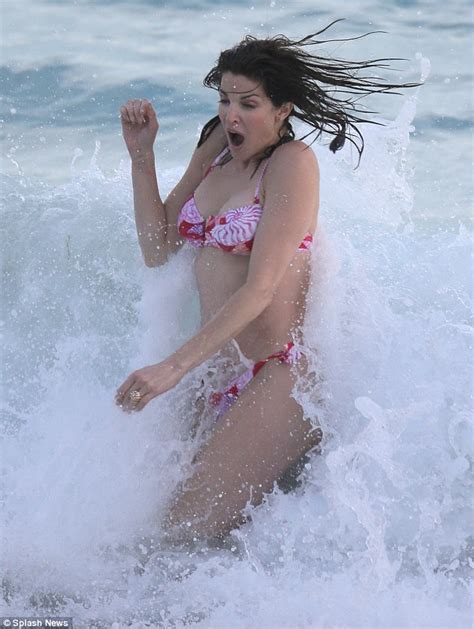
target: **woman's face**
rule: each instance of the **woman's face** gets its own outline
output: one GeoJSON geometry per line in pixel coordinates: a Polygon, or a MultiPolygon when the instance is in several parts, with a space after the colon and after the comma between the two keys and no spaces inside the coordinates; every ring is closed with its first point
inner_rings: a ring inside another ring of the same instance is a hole
{"type": "Polygon", "coordinates": [[[289,102],[278,108],[274,106],[262,87],[256,80],[226,72],[222,76],[219,92],[220,97],[219,106],[219,117],[226,133],[229,147],[233,156],[239,159],[248,160],[260,153],[265,148],[279,141],[279,131],[285,119],[293,108],[289,102]]]}

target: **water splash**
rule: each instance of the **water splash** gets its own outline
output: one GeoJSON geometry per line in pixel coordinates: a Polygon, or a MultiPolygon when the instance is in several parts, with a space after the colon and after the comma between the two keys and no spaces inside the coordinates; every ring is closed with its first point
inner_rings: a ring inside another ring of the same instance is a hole
{"type": "MultiPolygon", "coordinates": [[[[470,359],[470,278],[464,261],[470,247],[469,234],[446,222],[436,227],[415,218],[406,157],[416,102],[409,99],[389,126],[369,131],[362,167],[354,172],[349,148],[334,156],[318,148],[323,181],[320,228],[312,261],[314,278],[305,330],[316,386],[301,381],[294,393],[308,416],[323,425],[325,437],[320,454],[315,453],[304,468],[299,489],[287,495],[277,488],[252,515],[252,523],[232,535],[228,550],[195,549],[186,553],[161,550],[154,540],[162,507],[192,458],[196,445],[189,436],[190,408],[205,365],[136,417],[125,417],[113,404],[114,389],[131,369],[166,356],[199,325],[196,292],[189,270],[192,252],[182,250],[165,268],[145,269],[140,261],[131,211],[130,180],[121,167],[109,178],[98,168],[99,143],[87,170],[74,167],[81,150],[74,152],[69,183],[56,187],[17,176],[4,178],[6,239],[4,253],[5,347],[2,466],[4,604],[7,610],[71,615],[86,627],[96,618],[105,626],[177,626],[295,626],[461,626],[467,622],[472,541],[469,535],[472,439],[466,366],[470,359]]],[[[160,177],[163,190],[170,189],[180,172],[168,171],[160,177]]]]}

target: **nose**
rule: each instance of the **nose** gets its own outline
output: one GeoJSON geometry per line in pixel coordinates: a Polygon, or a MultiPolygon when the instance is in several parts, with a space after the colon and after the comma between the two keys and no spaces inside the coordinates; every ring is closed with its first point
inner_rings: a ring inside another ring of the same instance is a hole
{"type": "Polygon", "coordinates": [[[238,105],[230,103],[228,107],[227,112],[227,123],[232,126],[237,126],[239,123],[239,116],[237,106],[238,105]]]}

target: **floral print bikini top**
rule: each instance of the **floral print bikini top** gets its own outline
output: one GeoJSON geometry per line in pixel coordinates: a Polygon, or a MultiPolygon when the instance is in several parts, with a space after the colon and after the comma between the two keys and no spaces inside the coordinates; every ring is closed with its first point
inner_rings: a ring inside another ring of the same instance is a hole
{"type": "MultiPolygon", "coordinates": [[[[259,192],[262,179],[268,165],[267,161],[258,180],[253,203],[248,205],[228,210],[222,214],[212,215],[205,218],[200,213],[196,205],[193,192],[187,200],[180,211],[178,218],[178,228],[179,234],[195,247],[214,247],[232,253],[244,255],[249,254],[252,248],[255,233],[263,211],[259,198],[259,192]]],[[[313,237],[309,232],[298,248],[298,252],[309,251],[313,241],[313,237]]],[[[205,178],[229,149],[226,147],[215,159],[204,175],[205,178]]]]}

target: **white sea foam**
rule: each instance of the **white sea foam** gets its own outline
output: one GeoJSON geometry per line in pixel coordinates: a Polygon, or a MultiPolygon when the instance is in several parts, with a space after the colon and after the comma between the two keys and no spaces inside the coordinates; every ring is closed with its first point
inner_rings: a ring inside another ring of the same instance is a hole
{"type": "MultiPolygon", "coordinates": [[[[78,150],[68,182],[57,186],[18,172],[4,178],[3,320],[2,564],[4,613],[73,615],[76,626],[183,627],[191,623],[208,628],[239,627],[468,627],[470,622],[469,580],[472,566],[471,508],[473,442],[470,404],[471,316],[470,236],[455,218],[424,219],[413,207],[410,131],[415,125],[415,100],[408,98],[388,126],[366,130],[366,149],[359,169],[354,171],[350,146],[335,156],[317,146],[322,178],[320,224],[312,259],[314,281],[304,331],[318,387],[300,381],[295,393],[309,417],[323,425],[325,436],[321,453],[312,455],[302,474],[302,485],[287,495],[277,488],[253,514],[252,523],[234,533],[228,549],[196,549],[190,553],[160,549],[157,523],[172,489],[185,472],[197,445],[188,432],[194,421],[189,412],[199,377],[206,377],[206,365],[187,376],[175,390],[152,402],[140,415],[125,415],[112,403],[115,389],[132,369],[164,358],[198,328],[198,301],[190,269],[193,252],[183,250],[162,269],[145,269],[140,258],[131,209],[131,186],[126,164],[106,174],[100,166],[99,146],[87,169],[78,150]],[[150,549],[155,551],[142,574],[136,571],[137,563],[150,549]]],[[[184,162],[178,169],[160,170],[160,186],[165,194],[183,172],[184,162]]]]}

